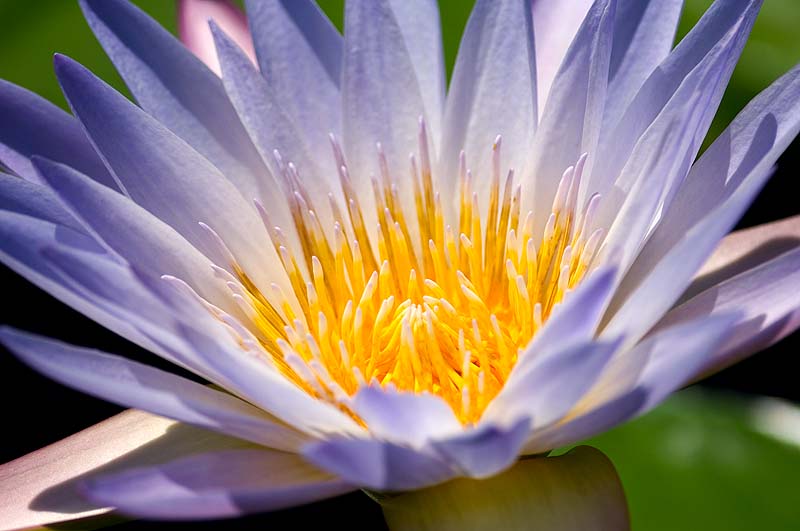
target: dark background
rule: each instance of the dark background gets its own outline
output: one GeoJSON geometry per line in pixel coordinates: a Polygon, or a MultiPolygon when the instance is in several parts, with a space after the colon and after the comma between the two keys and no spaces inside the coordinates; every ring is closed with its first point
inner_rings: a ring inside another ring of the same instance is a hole
{"type": "MultiPolygon", "coordinates": [[[[8,353],[0,351],[0,397],[4,428],[0,448],[0,464],[58,440],[120,411],[118,407],[57,385],[24,366],[8,353]]],[[[0,76],[31,88],[63,105],[51,74],[50,58],[53,51],[67,51],[105,78],[121,85],[71,2],[55,1],[37,2],[36,17],[23,22],[31,7],[29,2],[1,0],[0,15],[4,20],[23,20],[11,27],[0,49],[0,76]],[[32,50],[17,43],[25,38],[39,46],[32,50]],[[29,33],[37,31],[40,39],[31,40],[29,33]],[[67,32],[62,25],[72,26],[67,32]]],[[[1,265],[3,295],[0,310],[0,323],[81,345],[87,345],[166,368],[164,362],[73,311],[1,265]]],[[[795,359],[800,349],[800,334],[794,334],[767,350],[706,380],[698,385],[749,394],[774,396],[800,403],[795,359]]],[[[383,525],[378,506],[362,494],[353,494],[343,498],[306,507],[225,523],[224,529],[303,527],[322,520],[356,529],[380,529],[383,525]]],[[[754,44],[749,44],[741,67],[737,71],[711,135],[716,135],[749,98],[798,59],[799,52],[795,51],[781,61],[757,61],[776,35],[767,26],[754,34],[754,44]]],[[[800,168],[800,141],[796,140],[780,159],[777,172],[741,221],[738,229],[799,214],[797,181],[800,168]]],[[[451,66],[469,3],[444,2],[442,7],[448,62],[451,66]]],[[[139,2],[170,28],[174,28],[174,15],[167,1],[157,3],[151,0],[139,2]]],[[[695,19],[707,2],[689,2],[682,31],[695,19]]],[[[213,523],[171,524],[170,529],[219,529],[221,524],[213,523]]],[[[131,523],[114,529],[157,529],[158,523],[131,523]]],[[[323,2],[336,21],[340,2],[323,2]]]]}

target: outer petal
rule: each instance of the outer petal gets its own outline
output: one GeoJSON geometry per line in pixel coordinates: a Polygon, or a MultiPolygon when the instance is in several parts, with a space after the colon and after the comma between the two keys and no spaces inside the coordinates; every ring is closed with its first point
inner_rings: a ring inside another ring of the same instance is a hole
{"type": "Polygon", "coordinates": [[[80,123],[67,113],[41,97],[4,80],[0,80],[0,114],[3,118],[0,124],[0,161],[7,167],[27,180],[38,181],[38,176],[30,163],[30,156],[41,155],[70,165],[89,175],[94,179],[117,190],[116,184],[81,128],[80,123]]]}
{"type": "Polygon", "coordinates": [[[563,61],[568,49],[572,43],[594,0],[574,0],[567,2],[559,0],[531,0],[533,24],[534,28],[537,72],[538,107],[540,114],[545,106],[553,80],[563,61]]]}
{"type": "Polygon", "coordinates": [[[582,445],[562,456],[523,460],[503,474],[483,480],[458,479],[440,486],[381,499],[385,517],[391,529],[399,531],[475,531],[489,529],[584,531],[627,531],[630,527],[627,506],[623,489],[612,463],[599,451],[582,445]]]}
{"type": "Polygon", "coordinates": [[[76,487],[77,480],[89,472],[118,470],[125,467],[149,465],[200,451],[210,451],[244,446],[244,442],[138,411],[129,410],[52,445],[0,466],[0,527],[3,531],[49,525],[55,523],[87,518],[108,512],[110,507],[90,503],[78,494],[76,487]]]}
{"type": "Polygon", "coordinates": [[[800,245],[800,215],[732,232],[723,239],[695,277],[692,283],[680,298],[685,301],[707,289],[748,270],[756,267],[800,245]]]}
{"type": "Polygon", "coordinates": [[[196,249],[171,227],[126,197],[108,190],[68,167],[37,158],[34,162],[43,177],[84,225],[85,229],[106,245],[111,252],[120,256],[143,271],[156,276],[173,275],[181,278],[216,305],[224,307],[230,305],[220,281],[213,276],[210,260],[196,249]]]}
{"type": "Polygon", "coordinates": [[[281,106],[292,118],[304,135],[306,140],[318,156],[330,152],[328,133],[339,135],[341,130],[341,97],[339,88],[341,80],[343,45],[343,38],[314,1],[308,0],[246,0],[247,14],[252,30],[256,53],[261,72],[281,106]]]}
{"type": "Polygon", "coordinates": [[[224,29],[247,54],[254,64],[256,61],[255,50],[248,26],[248,20],[244,13],[230,0],[178,0],[178,32],[181,40],[187,48],[205,63],[214,73],[221,74],[213,40],[208,25],[209,20],[213,20],[224,29]]]}
{"type": "Polygon", "coordinates": [[[332,438],[327,440],[308,445],[304,451],[305,457],[315,465],[335,475],[352,484],[380,491],[398,491],[416,489],[444,482],[455,477],[457,473],[453,466],[430,449],[424,450],[417,450],[394,443],[373,439],[332,438]]]}
{"type": "Polygon", "coordinates": [[[64,207],[57,196],[52,190],[35,182],[29,181],[19,177],[0,172],[0,209],[17,213],[47,221],[57,225],[62,225],[78,232],[83,232],[82,226],[64,207]]]}
{"type": "Polygon", "coordinates": [[[794,331],[800,326],[800,299],[797,295],[800,287],[800,250],[796,243],[794,249],[720,283],[697,295],[669,312],[657,326],[657,330],[706,315],[713,315],[733,311],[742,312],[727,340],[706,361],[695,376],[699,378],[722,369],[751,354],[767,347],[794,331]]]}
{"type": "Polygon", "coordinates": [[[265,230],[255,210],[212,164],[175,135],[75,62],[62,56],[56,56],[56,72],[68,100],[112,170],[124,191],[135,201],[174,228],[207,255],[219,254],[208,242],[208,235],[197,223],[203,221],[212,226],[236,257],[243,270],[266,292],[271,282],[276,282],[275,272],[264,268],[265,264],[277,263],[265,230]]]}
{"type": "Polygon", "coordinates": [[[475,174],[473,185],[484,210],[488,207],[488,192],[492,179],[492,145],[497,134],[503,136],[503,168],[514,168],[520,172],[525,161],[525,153],[533,137],[537,122],[536,97],[536,65],[534,55],[533,30],[529,8],[524,0],[477,0],[462,38],[447,97],[439,172],[445,180],[443,184],[445,190],[457,190],[459,173],[459,151],[465,150],[467,167],[475,174]]]}
{"type": "Polygon", "coordinates": [[[690,321],[683,325],[665,329],[644,341],[631,350],[621,352],[607,366],[590,392],[577,404],[564,421],[546,426],[534,432],[524,448],[525,453],[536,454],[577,442],[646,412],[656,406],[671,393],[688,383],[730,333],[736,316],[722,315],[690,321]]]}
{"type": "Polygon", "coordinates": [[[90,478],[81,485],[83,493],[96,504],[116,506],[123,513],[141,517],[161,519],[202,519],[238,516],[249,513],[280,509],[312,502],[352,491],[352,487],[306,463],[301,457],[279,452],[245,449],[195,455],[155,467],[133,469],[114,474],[90,478]]]}
{"type": "Polygon", "coordinates": [[[724,132],[694,165],[659,224],[653,232],[631,272],[631,281],[638,280],[669,253],[686,233],[711,211],[730,199],[737,189],[750,179],[752,174],[763,165],[771,166],[800,131],[800,66],[796,66],[751,101],[724,132]]]}
{"type": "Polygon", "coordinates": [[[534,234],[543,230],[547,220],[548,208],[552,203],[563,171],[575,163],[584,152],[589,154],[586,171],[590,171],[597,153],[597,147],[607,86],[616,6],[616,0],[598,0],[593,4],[568,50],[556,75],[530,152],[531,156],[526,165],[523,184],[533,187],[533,193],[524,194],[521,204],[522,212],[534,211],[534,234]]]}
{"type": "Polygon", "coordinates": [[[606,193],[644,132],[660,116],[667,103],[675,99],[676,92],[683,83],[697,77],[704,77],[710,63],[720,63],[720,75],[716,81],[707,80],[704,88],[711,92],[710,101],[701,109],[700,124],[696,133],[692,133],[693,143],[698,149],[719,102],[763,0],[717,0],[700,21],[649,77],[619,120],[614,129],[605,131],[597,152],[603,154],[589,181],[587,191],[606,193]]]}
{"type": "Polygon", "coordinates": [[[604,124],[608,126],[615,124],[644,82],[661,62],[667,57],[672,48],[684,0],[619,0],[615,22],[612,57],[609,72],[609,87],[605,104],[605,113],[604,124]]]}
{"type": "Polygon", "coordinates": [[[33,368],[61,383],[123,406],[139,408],[156,414],[284,451],[297,451],[307,439],[287,427],[275,423],[254,407],[232,396],[166,372],[99,351],[76,347],[30,334],[5,328],[0,330],[0,341],[33,368]]]}
{"type": "MultiPolygon", "coordinates": [[[[220,80],[170,34],[155,21],[127,0],[83,0],[81,5],[89,24],[140,105],[149,113],[214,164],[235,184],[247,201],[255,197],[269,197],[270,178],[245,132],[225,94],[220,80]]],[[[224,5],[223,1],[191,0],[183,5],[184,12],[188,9],[190,15],[202,16],[203,7],[224,5]]],[[[205,19],[203,23],[210,44],[210,33],[205,19]]],[[[116,161],[109,159],[112,169],[117,172],[116,161]]]]}

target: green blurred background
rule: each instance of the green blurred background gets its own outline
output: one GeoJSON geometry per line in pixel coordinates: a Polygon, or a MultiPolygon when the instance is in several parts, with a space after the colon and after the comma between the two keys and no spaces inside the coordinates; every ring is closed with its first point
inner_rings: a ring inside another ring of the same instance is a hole
{"type": "MultiPolygon", "coordinates": [[[[605,451],[617,465],[627,491],[635,530],[701,529],[706,530],[800,529],[800,409],[791,403],[716,392],[707,388],[682,392],[648,416],[606,434],[590,442],[605,451]]],[[[26,87],[61,105],[66,106],[52,70],[52,53],[59,52],[73,57],[123,92],[125,87],[85,24],[76,2],[65,0],[0,0],[0,20],[4,21],[3,36],[0,40],[0,77],[26,87]]],[[[714,138],[752,97],[799,61],[800,0],[766,0],[708,137],[714,138]]],[[[357,495],[309,507],[225,524],[171,524],[128,523],[115,529],[248,529],[254,526],[278,529],[289,523],[300,528],[318,517],[345,523],[352,529],[373,529],[382,527],[379,511],[366,497],[357,495]]],[[[449,71],[454,63],[460,37],[473,0],[440,0],[446,59],[449,71]]],[[[174,3],[169,0],[136,0],[138,4],[174,33],[176,21],[174,3]]],[[[688,0],[679,32],[679,38],[696,22],[712,0],[688,0]]],[[[336,25],[341,27],[343,0],[319,0],[336,25]]]]}

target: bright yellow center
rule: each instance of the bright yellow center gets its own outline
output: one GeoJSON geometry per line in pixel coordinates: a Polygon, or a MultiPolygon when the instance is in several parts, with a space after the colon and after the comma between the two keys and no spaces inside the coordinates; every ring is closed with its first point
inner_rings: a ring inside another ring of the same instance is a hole
{"type": "Polygon", "coordinates": [[[412,172],[415,212],[403,211],[396,183],[390,177],[384,163],[380,180],[372,180],[379,224],[375,249],[370,243],[359,198],[342,163],[340,177],[347,208],[344,215],[332,200],[334,220],[333,238],[326,237],[310,199],[297,179],[291,180],[290,208],[302,246],[302,256],[293,256],[280,229],[271,227],[269,231],[300,305],[301,315],[294,312],[283,293],[265,297],[243,274],[239,275],[255,311],[256,337],[283,375],[313,396],[332,403],[357,418],[348,407],[349,399],[362,385],[375,383],[408,392],[436,394],[445,400],[463,423],[474,423],[503,386],[518,357],[562,298],[585,274],[601,239],[601,231],[586,235],[587,212],[577,220],[575,202],[579,177],[567,170],[543,234],[533,235],[533,213],[520,217],[521,188],[514,185],[512,171],[501,186],[498,144],[494,146],[495,167],[492,175],[487,216],[482,220],[472,178],[462,165],[457,227],[446,226],[440,198],[432,179],[423,128],[420,163],[412,172]]]}

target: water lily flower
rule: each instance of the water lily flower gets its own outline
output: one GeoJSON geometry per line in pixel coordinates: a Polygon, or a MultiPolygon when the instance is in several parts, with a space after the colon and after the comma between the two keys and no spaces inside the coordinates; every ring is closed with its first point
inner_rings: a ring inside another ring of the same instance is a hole
{"type": "MultiPolygon", "coordinates": [[[[0,175],[2,259],[12,270],[91,318],[198,377],[200,383],[122,358],[9,329],[0,332],[1,341],[26,363],[59,382],[122,405],[152,413],[130,412],[0,469],[0,513],[11,528],[97,514],[111,506],[128,515],[153,518],[217,518],[302,504],[361,488],[377,493],[411,492],[385,510],[397,527],[426,528],[397,506],[423,504],[427,515],[441,515],[453,500],[475,501],[474,484],[501,493],[553,488],[528,499],[530,514],[549,522],[562,510],[553,494],[591,479],[597,469],[611,486],[616,481],[602,455],[580,449],[564,457],[527,459],[510,469],[520,456],[543,456],[647,412],[675,390],[782,338],[800,324],[800,217],[728,235],[800,128],[800,66],[791,70],[754,99],[698,159],[698,152],[762,2],[758,0],[718,0],[673,49],[681,0],[477,0],[464,33],[449,87],[445,80],[437,3],[432,0],[348,0],[342,36],[311,0],[251,0],[245,18],[228,2],[182,0],[179,41],[126,0],[81,0],[85,17],[136,99],[136,105],[65,55],[55,56],[55,71],[74,116],[7,82],[0,82],[0,160],[8,172],[0,175]],[[483,483],[519,476],[523,490],[483,483]],[[69,496],[76,486],[88,502],[69,496]]],[[[624,529],[624,516],[589,512],[584,529],[624,529]]]]}

